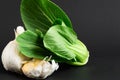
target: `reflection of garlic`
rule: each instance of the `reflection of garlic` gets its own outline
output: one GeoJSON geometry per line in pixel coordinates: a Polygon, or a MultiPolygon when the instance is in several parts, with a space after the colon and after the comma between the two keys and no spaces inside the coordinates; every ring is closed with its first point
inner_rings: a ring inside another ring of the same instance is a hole
{"type": "MultiPolygon", "coordinates": [[[[12,41],[11,41],[7,44],[2,53],[2,57],[1,55],[2,59],[2,62],[5,69],[8,70],[18,72],[22,71],[21,70],[23,60],[24,61],[27,59],[29,58],[27,58],[21,54],[20,53],[18,49],[18,45],[16,41],[14,40],[12,41]]],[[[16,30],[16,36],[22,33],[23,31],[24,33],[24,31],[23,27],[19,26],[18,26],[16,30]]]]}
{"type": "MultiPolygon", "coordinates": [[[[51,63],[47,61],[43,60],[34,59],[30,60],[30,58],[26,57],[20,53],[20,51],[18,49],[18,45],[16,41],[17,40],[12,40],[14,41],[11,41],[7,44],[2,53],[2,56],[1,57],[3,66],[5,69],[13,72],[24,73],[27,77],[32,78],[43,78],[43,79],[50,75],[56,70],[60,67],[59,66],[57,62],[56,64],[54,60],[52,60],[51,63]]],[[[17,36],[25,31],[23,27],[20,26],[19,25],[15,31],[15,37],[17,37],[17,36]]]]}
{"type": "Polygon", "coordinates": [[[23,73],[28,77],[33,78],[43,78],[43,79],[50,75],[56,70],[57,70],[59,66],[58,66],[57,62],[56,64],[54,60],[53,59],[51,63],[47,61],[43,60],[32,59],[34,60],[30,61],[23,66],[22,69],[23,73]]]}

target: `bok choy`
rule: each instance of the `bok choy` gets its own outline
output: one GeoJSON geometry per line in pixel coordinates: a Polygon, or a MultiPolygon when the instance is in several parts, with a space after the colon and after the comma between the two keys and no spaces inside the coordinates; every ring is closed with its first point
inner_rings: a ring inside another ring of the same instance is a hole
{"type": "Polygon", "coordinates": [[[84,44],[78,39],[77,35],[73,29],[72,24],[69,18],[63,10],[57,5],[51,1],[49,0],[22,0],[20,9],[21,13],[21,17],[26,29],[28,29],[27,30],[16,38],[17,41],[19,45],[19,49],[23,55],[24,55],[31,58],[45,59],[43,58],[47,56],[52,56],[51,60],[52,59],[53,59],[58,62],[66,63],[71,65],[75,65],[79,66],[84,65],[88,62],[89,54],[89,52],[84,44]]]}

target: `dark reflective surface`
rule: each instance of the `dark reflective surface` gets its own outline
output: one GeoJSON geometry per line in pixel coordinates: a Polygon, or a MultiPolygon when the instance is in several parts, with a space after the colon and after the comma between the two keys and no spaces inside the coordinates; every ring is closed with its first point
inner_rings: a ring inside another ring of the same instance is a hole
{"type": "MultiPolygon", "coordinates": [[[[60,64],[60,66],[59,70],[54,73],[49,77],[45,80],[120,80],[120,31],[120,4],[119,6],[120,0],[52,0],[61,6],[67,13],[71,19],[73,23],[74,28],[77,33],[80,40],[84,42],[87,46],[90,52],[90,59],[87,65],[80,67],[71,66],[63,64],[60,64]]],[[[0,2],[0,48],[0,53],[2,53],[2,51],[5,46],[10,40],[14,39],[14,28],[19,25],[23,25],[20,16],[19,8],[20,0],[3,0],[1,1],[0,2]]],[[[23,75],[5,71],[3,68],[0,59],[0,80],[34,80],[28,78],[23,75]]]]}
{"type": "MultiPolygon", "coordinates": [[[[109,56],[105,57],[101,56],[103,57],[95,57],[94,59],[90,59],[89,63],[85,66],[79,67],[70,66],[63,64],[61,64],[59,70],[52,75],[45,80],[119,80],[120,78],[120,65],[119,60],[120,62],[120,56],[109,56]]],[[[18,74],[10,72],[6,72],[5,70],[2,69],[4,68],[0,68],[0,79],[9,80],[32,80],[34,79],[30,79],[28,78],[23,75],[18,74]]]]}

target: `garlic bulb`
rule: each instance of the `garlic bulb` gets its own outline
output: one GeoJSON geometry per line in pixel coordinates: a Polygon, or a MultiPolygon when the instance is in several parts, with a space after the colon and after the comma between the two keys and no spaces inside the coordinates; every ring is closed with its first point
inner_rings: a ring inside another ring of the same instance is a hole
{"type": "Polygon", "coordinates": [[[23,66],[22,69],[23,73],[28,77],[33,78],[42,78],[43,79],[50,75],[56,70],[59,68],[58,63],[55,63],[55,61],[53,59],[51,63],[47,61],[43,60],[32,59],[34,60],[30,61],[23,66]]]}
{"type": "MultiPolygon", "coordinates": [[[[32,59],[25,56],[21,54],[19,50],[18,49],[18,45],[15,39],[14,40],[9,42],[4,49],[2,53],[2,56],[1,57],[3,66],[5,69],[13,72],[22,73],[28,77],[31,78],[41,78],[43,79],[50,75],[56,70],[60,67],[59,66],[57,62],[56,64],[54,60],[53,60],[50,62],[52,63],[48,62],[49,61],[51,57],[50,56],[49,60],[45,61],[47,60],[45,60],[46,58],[42,60],[38,59],[32,59]]],[[[23,27],[22,26],[18,26],[16,30],[15,31],[15,37],[17,37],[17,36],[25,31],[23,27]]]]}
{"type": "MultiPolygon", "coordinates": [[[[2,56],[1,56],[3,67],[7,70],[9,70],[15,72],[20,72],[21,70],[22,65],[23,61],[28,60],[28,58],[19,53],[21,52],[18,50],[18,45],[16,41],[14,40],[12,41],[11,41],[7,44],[2,53],[2,56]]],[[[16,31],[15,34],[16,36],[22,33],[23,31],[24,33],[24,28],[20,26],[18,26],[16,31]]]]}

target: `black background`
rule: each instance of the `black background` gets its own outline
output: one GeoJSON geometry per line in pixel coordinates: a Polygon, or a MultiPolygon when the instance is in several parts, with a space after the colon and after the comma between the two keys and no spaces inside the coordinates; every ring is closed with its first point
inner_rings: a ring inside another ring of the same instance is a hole
{"type": "MultiPolygon", "coordinates": [[[[79,39],[86,44],[90,52],[90,59],[87,65],[80,67],[69,66],[64,64],[61,65],[59,70],[45,80],[120,80],[120,31],[120,0],[51,0],[56,3],[67,13],[71,20],[73,24],[74,29],[78,35],[79,39]]],[[[14,39],[14,29],[19,25],[23,25],[22,21],[21,21],[19,9],[20,4],[20,0],[1,0],[0,3],[0,53],[2,53],[2,51],[5,46],[9,41],[14,39]]],[[[7,72],[4,70],[0,59],[0,79],[7,80],[34,80],[25,77],[21,75],[15,73],[7,72]]]]}

